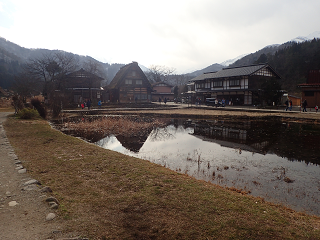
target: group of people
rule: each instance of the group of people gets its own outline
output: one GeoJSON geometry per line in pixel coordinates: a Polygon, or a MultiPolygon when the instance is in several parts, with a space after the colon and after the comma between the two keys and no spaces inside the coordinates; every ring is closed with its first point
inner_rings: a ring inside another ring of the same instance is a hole
{"type": "MultiPolygon", "coordinates": [[[[85,101],[81,104],[81,108],[84,109],[86,107],[88,107],[88,110],[90,110],[92,103],[91,99],[89,99],[85,101]]],[[[102,104],[101,100],[99,100],[98,103],[98,108],[100,109],[102,104]]]]}
{"type": "MultiPolygon", "coordinates": [[[[167,102],[167,98],[165,97],[163,101],[166,105],[167,102]]],[[[162,99],[159,97],[159,103],[161,104],[162,99]]]]}
{"type": "MultiPolygon", "coordinates": [[[[307,109],[306,109],[308,105],[307,102],[306,98],[302,104],[303,112],[307,112],[307,109]]],[[[315,109],[316,113],[317,113],[319,108],[318,107],[316,104],[315,109]]]]}
{"type": "Polygon", "coordinates": [[[85,107],[89,107],[88,108],[89,111],[91,107],[91,99],[89,99],[85,101],[81,104],[81,108],[84,109],[85,107]]]}

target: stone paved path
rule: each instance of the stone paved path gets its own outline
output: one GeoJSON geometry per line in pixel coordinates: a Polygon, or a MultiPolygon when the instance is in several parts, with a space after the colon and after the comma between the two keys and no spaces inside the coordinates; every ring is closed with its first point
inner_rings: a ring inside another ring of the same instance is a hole
{"type": "Polygon", "coordinates": [[[29,240],[58,239],[62,229],[60,228],[56,219],[50,221],[46,220],[46,216],[50,213],[54,212],[45,202],[47,195],[39,191],[40,187],[36,184],[24,185],[27,181],[32,180],[28,173],[28,170],[23,167],[23,160],[18,158],[8,140],[4,129],[2,125],[9,113],[0,113],[0,240],[29,240]]]}

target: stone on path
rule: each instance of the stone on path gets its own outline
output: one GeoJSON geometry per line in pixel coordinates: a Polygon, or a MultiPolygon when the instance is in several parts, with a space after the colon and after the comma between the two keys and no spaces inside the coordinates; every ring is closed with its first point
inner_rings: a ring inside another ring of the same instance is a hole
{"type": "Polygon", "coordinates": [[[51,209],[58,209],[59,205],[57,203],[53,202],[49,202],[49,205],[51,209]]]}
{"type": "Polygon", "coordinates": [[[19,204],[15,201],[12,201],[7,204],[11,207],[18,205],[19,204]]]}
{"type": "Polygon", "coordinates": [[[38,185],[31,184],[33,185],[28,185],[23,187],[22,190],[27,191],[36,191],[40,189],[36,186],[38,185]]]}
{"type": "Polygon", "coordinates": [[[39,181],[35,179],[32,179],[28,181],[23,184],[23,186],[32,185],[32,184],[36,184],[40,185],[40,182],[39,181]]]}
{"type": "Polygon", "coordinates": [[[48,221],[53,220],[56,216],[57,215],[53,213],[49,213],[46,217],[47,222],[48,221]]]}
{"type": "Polygon", "coordinates": [[[18,173],[23,174],[21,173],[26,173],[27,171],[25,168],[23,169],[18,170],[18,173]]]}
{"type": "Polygon", "coordinates": [[[18,166],[14,169],[18,170],[23,169],[23,166],[21,165],[16,165],[18,166]]]}
{"type": "Polygon", "coordinates": [[[52,189],[50,187],[46,186],[44,187],[39,191],[42,192],[52,192],[52,189]]]}
{"type": "Polygon", "coordinates": [[[49,197],[44,201],[49,202],[54,202],[58,204],[59,204],[58,200],[56,198],[52,197],[49,197]]]}

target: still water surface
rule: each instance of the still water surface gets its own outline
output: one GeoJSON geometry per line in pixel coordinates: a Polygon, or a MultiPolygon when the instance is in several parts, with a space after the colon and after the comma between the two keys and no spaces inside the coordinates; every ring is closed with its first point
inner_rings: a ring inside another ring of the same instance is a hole
{"type": "Polygon", "coordinates": [[[96,142],[98,146],[150,161],[178,172],[184,173],[199,179],[223,186],[233,187],[247,191],[252,195],[262,197],[266,200],[282,204],[299,211],[304,211],[311,214],[320,215],[320,127],[315,125],[307,125],[292,123],[247,121],[243,122],[213,121],[172,120],[172,124],[166,127],[155,129],[139,143],[129,139],[116,137],[111,135],[96,142]]]}

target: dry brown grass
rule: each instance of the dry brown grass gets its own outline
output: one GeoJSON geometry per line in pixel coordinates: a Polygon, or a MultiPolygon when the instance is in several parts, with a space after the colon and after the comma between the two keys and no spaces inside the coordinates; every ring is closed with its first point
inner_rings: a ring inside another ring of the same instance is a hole
{"type": "Polygon", "coordinates": [[[53,129],[44,121],[24,121],[10,118],[5,124],[7,135],[17,154],[33,178],[40,180],[42,184],[50,186],[53,190],[53,194],[61,203],[58,213],[58,220],[64,227],[64,231],[79,232],[91,239],[320,239],[320,218],[298,213],[280,206],[267,203],[261,199],[243,195],[172,171],[152,163],[103,149],[70,136],[65,135],[53,129]]]}
{"type": "Polygon", "coordinates": [[[151,119],[147,120],[142,118],[130,118],[123,116],[121,117],[114,117],[102,118],[93,120],[89,120],[84,118],[81,122],[68,122],[64,124],[64,128],[83,138],[94,141],[95,140],[111,134],[116,135],[126,136],[127,137],[144,135],[154,128],[157,127],[165,126],[165,122],[158,119],[151,119]]]}
{"type": "Polygon", "coordinates": [[[0,107],[0,112],[14,112],[15,111],[14,108],[10,107],[0,107]]]}

